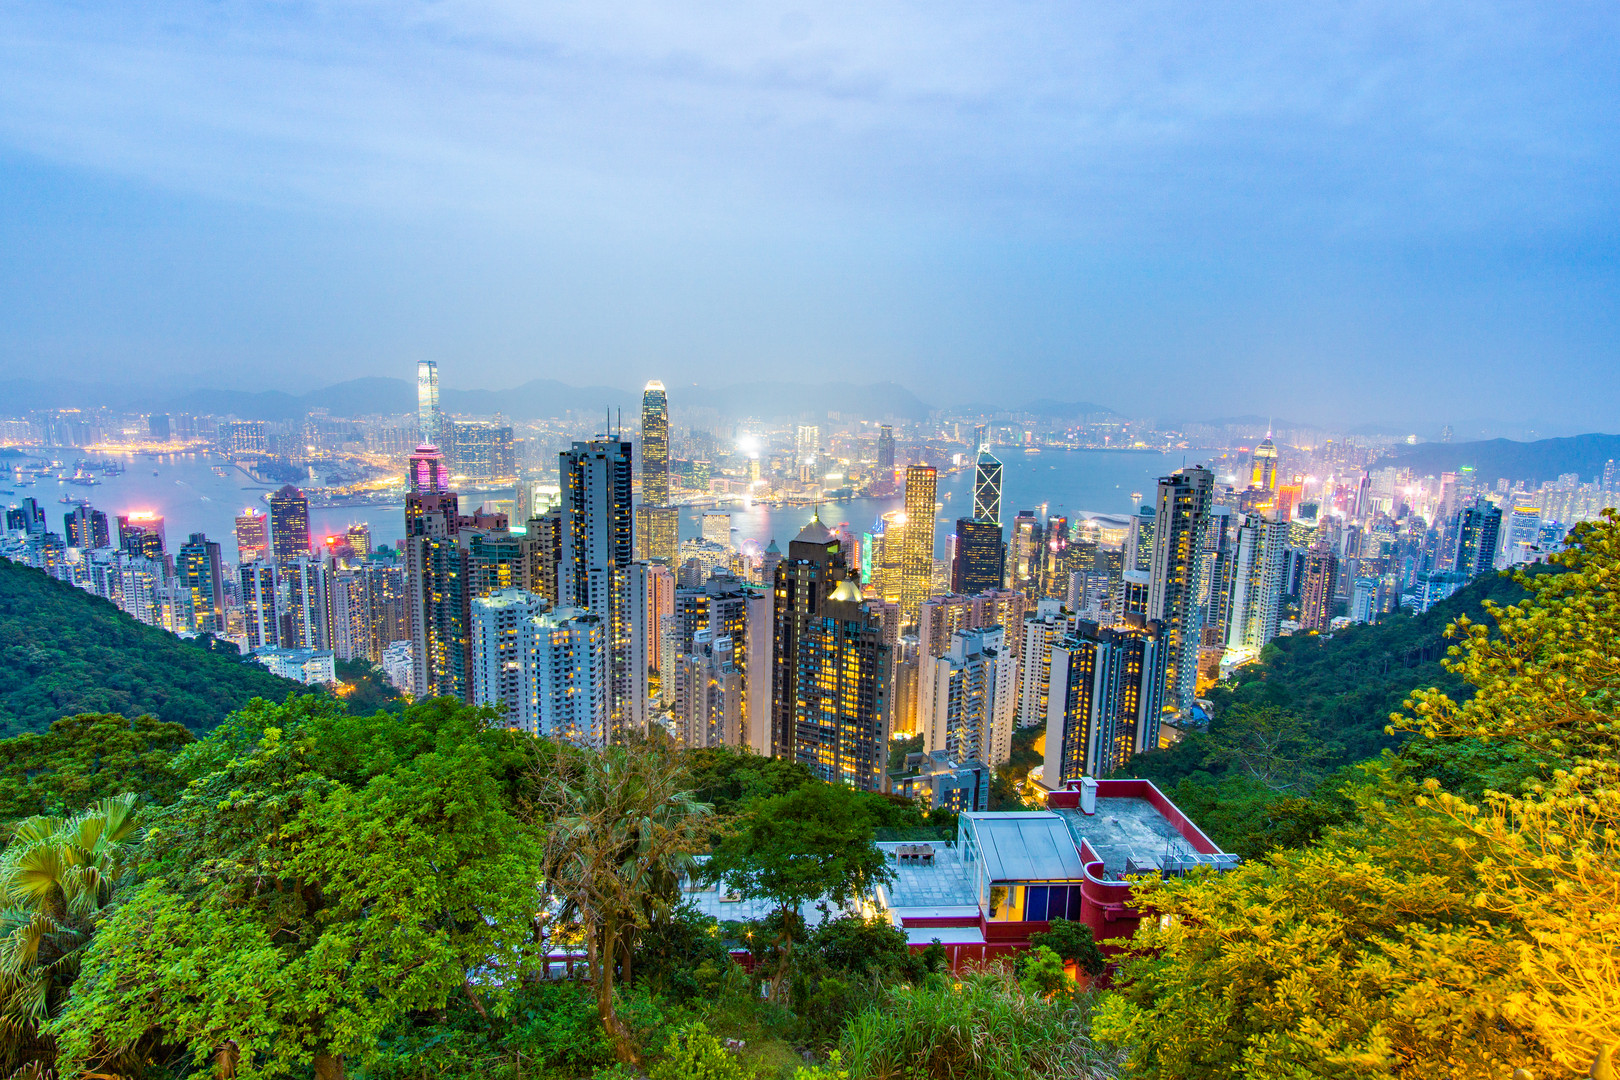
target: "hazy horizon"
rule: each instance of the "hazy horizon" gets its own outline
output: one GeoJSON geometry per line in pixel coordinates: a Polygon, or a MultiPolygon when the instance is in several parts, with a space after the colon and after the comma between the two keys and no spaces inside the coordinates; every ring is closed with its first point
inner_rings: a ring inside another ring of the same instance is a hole
{"type": "Polygon", "coordinates": [[[300,391],[361,376],[407,377],[417,359],[439,360],[445,387],[501,389],[542,377],[582,387],[892,380],[931,404],[1086,399],[1133,416],[1275,415],[1329,426],[1490,423],[1562,434],[1620,427],[1620,201],[1620,10],[1504,4],[1087,7],[714,5],[698,12],[645,5],[422,3],[379,5],[14,5],[0,10],[0,252],[0,361],[9,377],[300,391]]]}

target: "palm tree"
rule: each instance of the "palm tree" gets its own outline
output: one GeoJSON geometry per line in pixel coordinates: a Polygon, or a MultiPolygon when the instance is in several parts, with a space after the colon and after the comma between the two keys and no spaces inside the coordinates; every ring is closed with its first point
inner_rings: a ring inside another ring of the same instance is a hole
{"type": "Polygon", "coordinates": [[[597,752],[580,752],[559,745],[539,774],[537,801],[547,833],[545,885],[558,904],[557,921],[581,924],[600,1018],[619,1060],[634,1065],[636,1056],[629,1029],[616,1014],[613,996],[616,970],[629,979],[631,946],[637,932],[668,913],[677,900],[680,875],[704,837],[703,822],[713,808],[696,800],[687,788],[689,778],[675,751],[645,741],[631,746],[612,746],[597,752]]]}
{"type": "Polygon", "coordinates": [[[125,844],[137,828],[134,794],[101,800],[72,818],[34,817],[20,822],[0,860],[0,1048],[0,1067],[11,1068],[25,1061],[53,1057],[52,1041],[38,1031],[41,1024],[59,1011],[94,933],[98,914],[111,901],[116,885],[127,868],[125,844]]]}

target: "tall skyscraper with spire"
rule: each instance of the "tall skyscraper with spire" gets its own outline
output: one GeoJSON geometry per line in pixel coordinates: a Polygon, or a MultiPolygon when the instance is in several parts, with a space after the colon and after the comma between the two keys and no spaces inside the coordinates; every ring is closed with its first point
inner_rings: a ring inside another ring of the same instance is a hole
{"type": "Polygon", "coordinates": [[[646,561],[657,560],[673,567],[678,560],[678,509],[670,505],[669,457],[670,453],[668,400],[664,385],[654,379],[645,385],[642,405],[641,428],[641,500],[636,527],[637,558],[646,561]]]}
{"type": "Polygon", "coordinates": [[[993,522],[999,527],[1001,520],[1003,464],[986,450],[981,449],[976,464],[973,494],[973,518],[978,521],[993,522]]]}
{"type": "Polygon", "coordinates": [[[418,363],[417,382],[419,430],[421,444],[440,446],[441,431],[437,365],[436,361],[425,360],[418,363]]]}
{"type": "Polygon", "coordinates": [[[902,625],[915,627],[918,622],[921,603],[931,595],[935,538],[935,505],[937,485],[937,469],[927,465],[912,465],[907,468],[905,493],[906,523],[901,560],[901,579],[900,600],[902,625]]]}

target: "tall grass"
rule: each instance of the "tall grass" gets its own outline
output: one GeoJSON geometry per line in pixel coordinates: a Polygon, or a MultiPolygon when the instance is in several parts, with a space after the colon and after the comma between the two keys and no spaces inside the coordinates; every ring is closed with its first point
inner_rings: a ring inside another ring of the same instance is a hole
{"type": "Polygon", "coordinates": [[[1057,1080],[1112,1080],[1120,1075],[1121,1055],[1096,1044],[1089,1037],[1091,1008],[1089,996],[1048,1002],[1022,989],[1007,971],[994,969],[958,977],[932,976],[921,986],[893,991],[886,1002],[853,1018],[845,1028],[842,1044],[850,1076],[856,1080],[1019,1080],[1035,1077],[1057,1080]]]}

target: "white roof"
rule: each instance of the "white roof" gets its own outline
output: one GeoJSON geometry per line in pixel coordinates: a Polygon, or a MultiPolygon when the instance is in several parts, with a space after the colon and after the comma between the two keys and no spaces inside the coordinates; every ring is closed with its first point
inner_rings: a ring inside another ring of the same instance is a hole
{"type": "Polygon", "coordinates": [[[1080,880],[1085,875],[1077,846],[1064,820],[1054,812],[1034,813],[987,813],[963,815],[976,837],[988,879],[994,881],[1080,880]]]}

